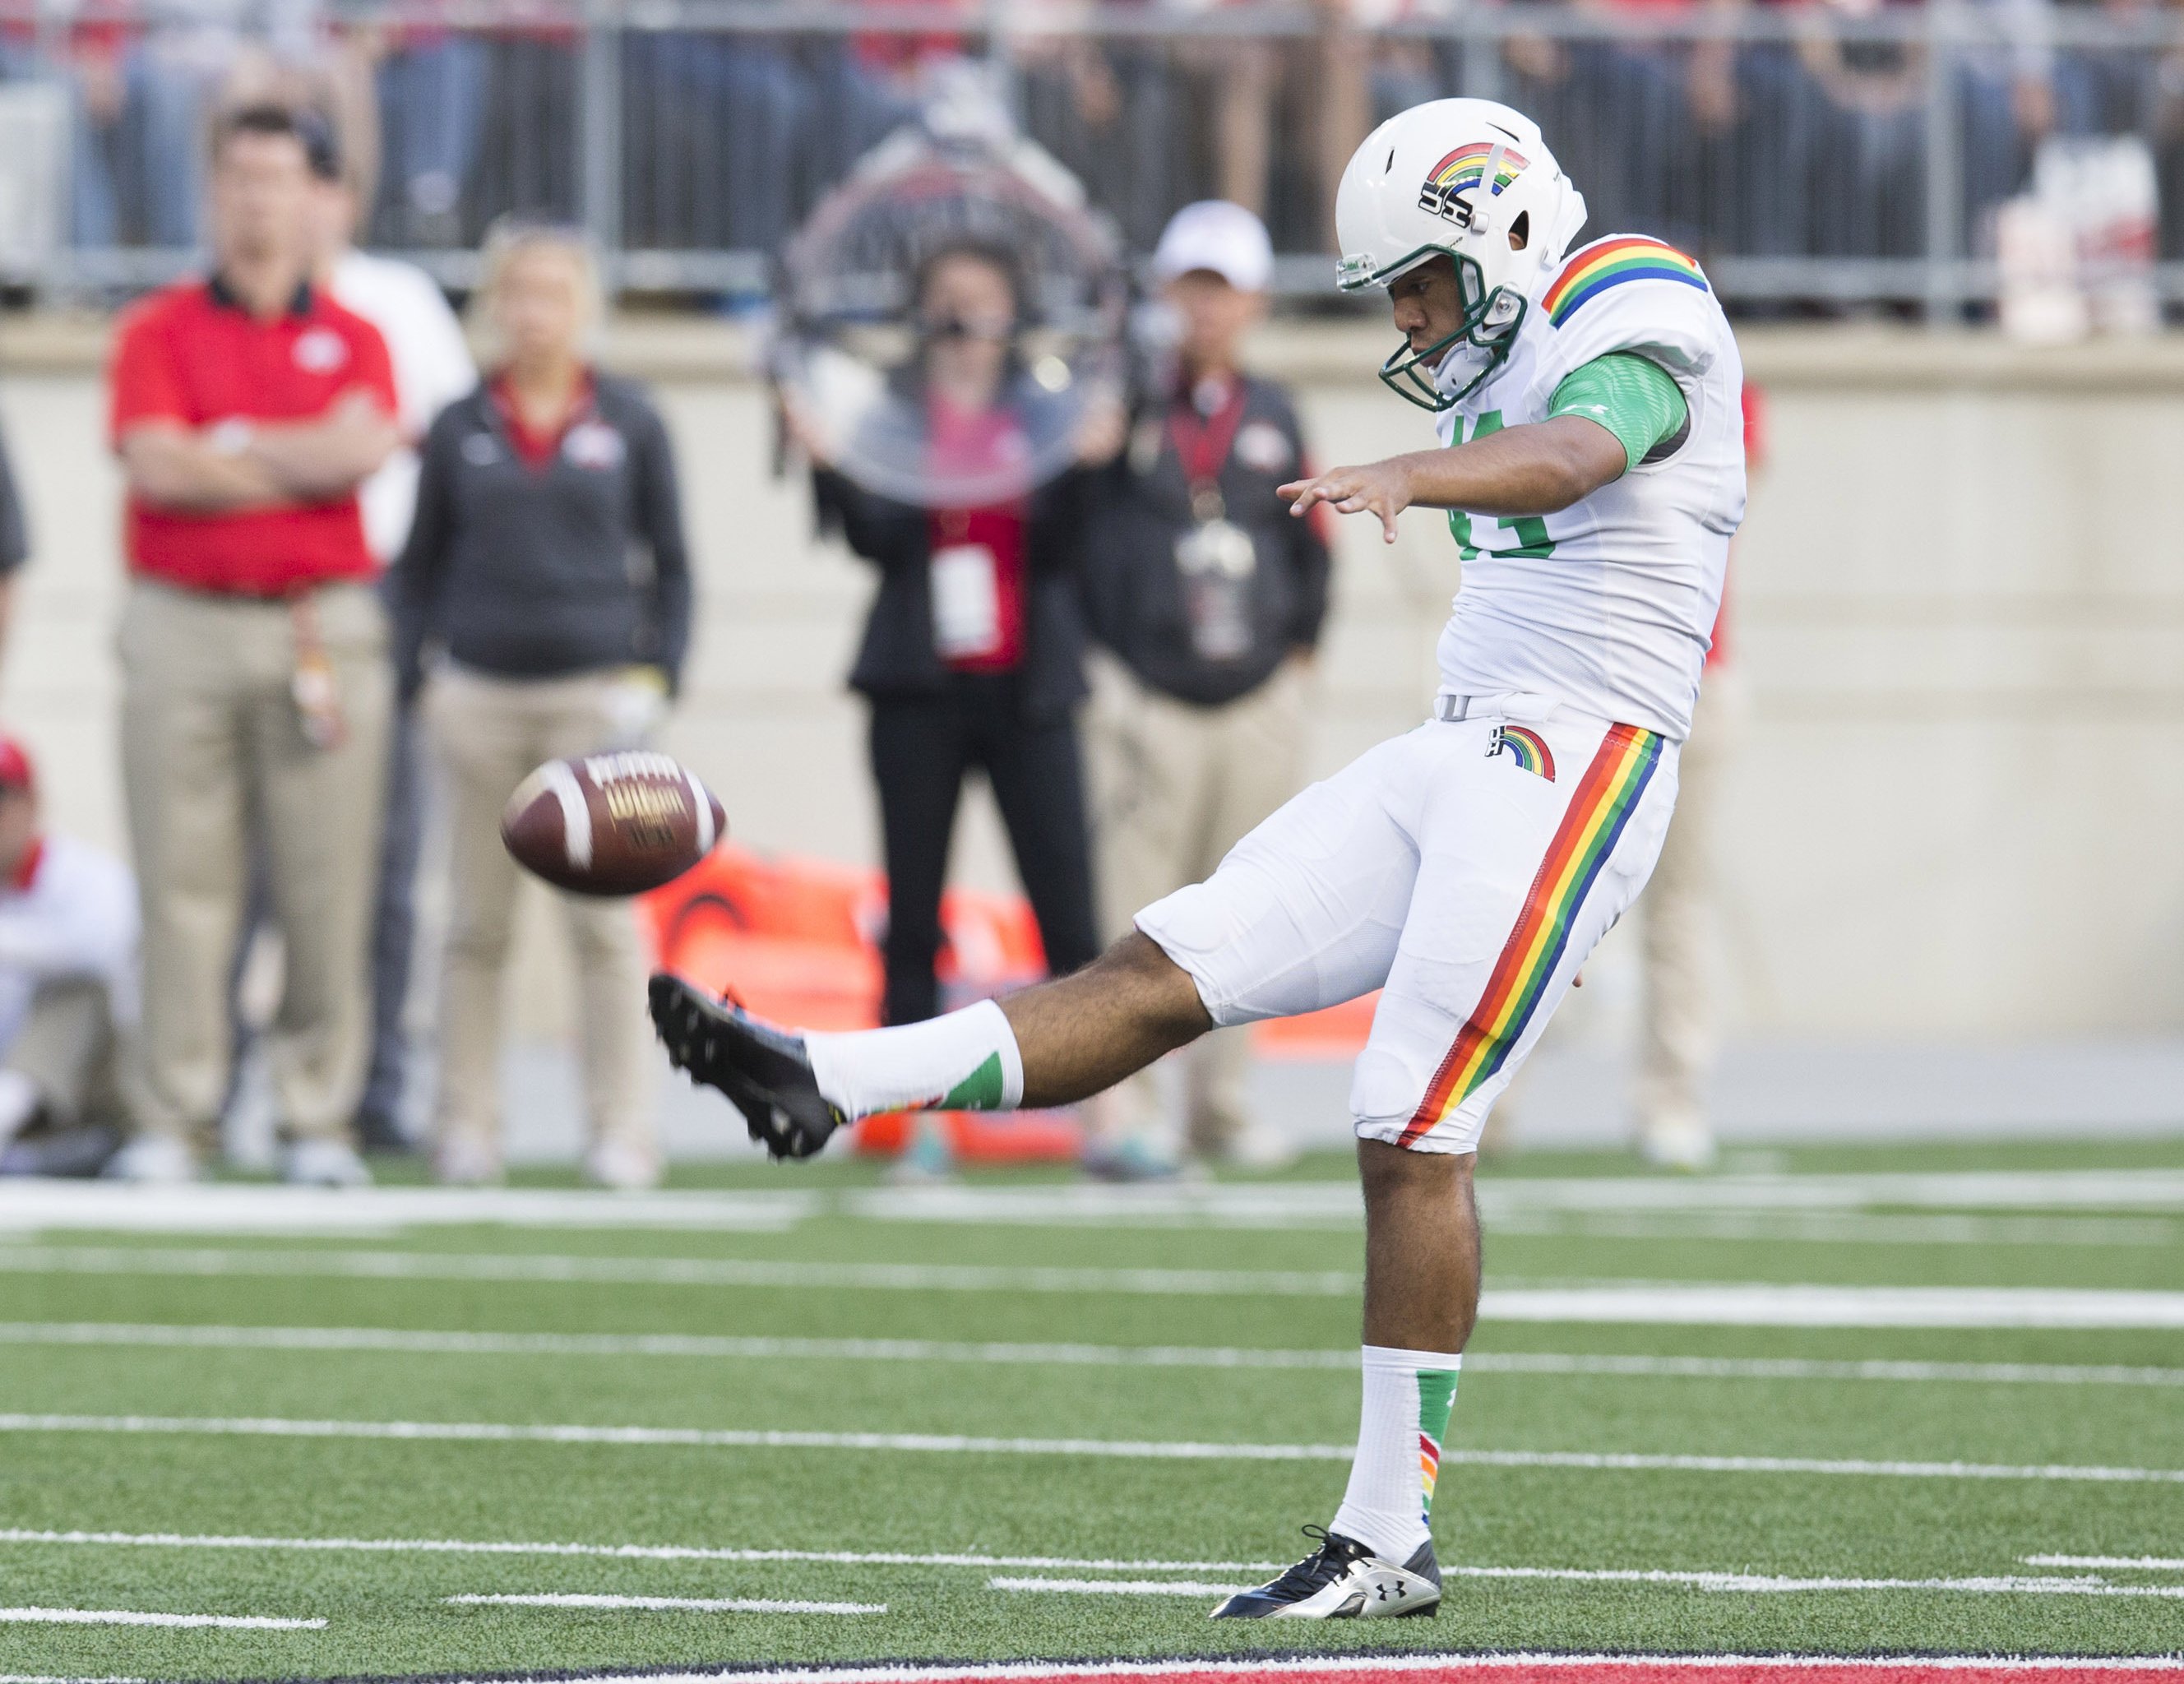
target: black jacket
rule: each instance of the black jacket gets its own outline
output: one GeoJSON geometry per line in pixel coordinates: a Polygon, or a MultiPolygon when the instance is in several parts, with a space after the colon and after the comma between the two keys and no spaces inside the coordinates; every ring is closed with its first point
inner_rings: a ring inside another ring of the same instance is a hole
{"type": "Polygon", "coordinates": [[[1316,646],[1327,610],[1329,564],[1327,549],[1311,521],[1294,519],[1274,488],[1303,475],[1303,449],[1294,410],[1281,387],[1245,376],[1243,411],[1228,456],[1217,479],[1227,519],[1251,534],[1256,560],[1246,593],[1249,646],[1233,660],[1207,661],[1195,650],[1176,544],[1195,527],[1190,488],[1166,421],[1170,406],[1165,395],[1136,408],[1129,447],[1095,480],[1084,566],[1091,629],[1148,686],[1184,701],[1212,706],[1235,700],[1264,683],[1291,651],[1316,646]]]}
{"type": "Polygon", "coordinates": [[[688,646],[693,588],[670,442],[659,415],[634,382],[596,376],[591,415],[571,427],[551,460],[534,469],[515,453],[496,404],[483,386],[448,406],[432,424],[424,444],[415,517],[408,542],[389,578],[398,674],[404,695],[415,694],[428,643],[465,666],[509,678],[548,678],[636,663],[659,665],[676,684],[688,646]]]}
{"type": "MultiPolygon", "coordinates": [[[[852,551],[877,565],[882,577],[849,683],[872,698],[942,695],[950,691],[953,675],[936,651],[930,588],[930,510],[866,491],[837,471],[814,471],[814,497],[822,526],[838,527],[852,551]]],[[[1070,711],[1088,693],[1082,666],[1085,637],[1077,578],[1088,475],[1073,468],[1031,494],[1026,524],[1025,647],[1015,689],[1026,722],[1049,720],[1070,711]]]]}

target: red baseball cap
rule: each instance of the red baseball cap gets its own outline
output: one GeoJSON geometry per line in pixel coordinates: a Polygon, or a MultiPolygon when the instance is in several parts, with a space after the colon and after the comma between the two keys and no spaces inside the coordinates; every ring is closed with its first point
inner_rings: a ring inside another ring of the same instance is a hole
{"type": "Polygon", "coordinates": [[[36,787],[35,765],[28,751],[20,740],[10,734],[0,733],[0,790],[31,790],[36,787]]]}

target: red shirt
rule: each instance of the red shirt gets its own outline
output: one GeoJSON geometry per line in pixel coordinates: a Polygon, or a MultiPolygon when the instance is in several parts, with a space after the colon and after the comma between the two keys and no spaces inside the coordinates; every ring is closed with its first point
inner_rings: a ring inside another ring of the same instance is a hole
{"type": "Polygon", "coordinates": [[[488,390],[510,443],[519,458],[530,468],[538,469],[549,464],[571,429],[591,415],[593,399],[593,380],[588,370],[583,375],[568,407],[558,422],[548,431],[536,431],[525,421],[504,371],[491,376],[488,390]]]}
{"type": "MultiPolygon", "coordinates": [[[[939,509],[928,516],[928,537],[934,561],[942,563],[952,550],[983,551],[987,559],[974,564],[991,570],[992,611],[990,642],[975,651],[943,655],[944,664],[955,672],[1004,673],[1019,666],[1025,652],[1028,585],[1027,510],[1024,499],[1017,499],[973,509],[939,509]]],[[[960,410],[935,396],[928,402],[928,455],[938,475],[961,471],[983,476],[1009,459],[1011,447],[1021,448],[1020,424],[1011,412],[999,409],[974,413],[960,410]]]]}
{"type": "MultiPolygon", "coordinates": [[[[397,407],[390,358],[378,330],[320,292],[303,287],[287,311],[268,321],[251,316],[216,281],[175,284],[132,306],[118,326],[111,374],[110,438],[116,448],[129,428],[148,421],[171,420],[195,431],[230,419],[287,422],[316,420],[354,389],[372,393],[390,415],[397,407]]],[[[149,505],[132,493],[126,503],[124,540],[131,572],[197,590],[274,597],[315,583],[372,576],[376,566],[365,541],[357,497],[353,493],[324,503],[216,512],[187,511],[149,505]]]]}

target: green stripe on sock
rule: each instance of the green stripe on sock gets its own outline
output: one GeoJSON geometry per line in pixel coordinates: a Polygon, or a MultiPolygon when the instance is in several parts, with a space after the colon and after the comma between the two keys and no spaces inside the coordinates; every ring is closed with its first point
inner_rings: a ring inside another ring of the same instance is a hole
{"type": "Polygon", "coordinates": [[[994,1052],[942,1098],[939,1109],[996,1110],[1001,1108],[1004,1082],[1003,1066],[1000,1052],[994,1052]]]}
{"type": "Polygon", "coordinates": [[[1443,1442],[1458,1382],[1460,1370],[1421,1370],[1417,1376],[1419,1396],[1419,1430],[1438,1445],[1443,1442]]]}

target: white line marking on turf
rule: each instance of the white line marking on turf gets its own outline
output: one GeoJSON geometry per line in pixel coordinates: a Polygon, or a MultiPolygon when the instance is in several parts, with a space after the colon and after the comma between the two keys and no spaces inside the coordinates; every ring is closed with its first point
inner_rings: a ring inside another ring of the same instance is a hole
{"type": "MultiPolygon", "coordinates": [[[[413,1253],[388,1251],[276,1251],[62,1246],[0,1246],[0,1270],[35,1273],[450,1280],[915,1291],[1348,1297],[1359,1291],[1359,1277],[1346,1272],[827,1263],[742,1259],[653,1259],[529,1254],[413,1253]]],[[[1570,1286],[1488,1288],[1479,1310],[1484,1320],[1711,1325],[1964,1328],[2184,1329],[2184,1292],[2036,1288],[1870,1287],[1749,1282],[1693,1283],[1605,1280],[1570,1286]]]]}
{"type": "Polygon", "coordinates": [[[324,1630],[327,1620],[181,1614],[125,1610],[100,1610],[25,1607],[0,1609],[0,1623],[90,1625],[258,1630],[324,1630]]]}
{"type": "MultiPolygon", "coordinates": [[[[219,1436],[297,1438],[608,1445],[643,1447],[835,1449],[919,1453],[1112,1458],[1118,1460],[1351,1461],[1353,1445],[1050,1438],[572,1425],[0,1414],[0,1432],[219,1436]]],[[[1612,1471],[1688,1471],[2102,1483],[2184,1483],[2184,1470],[2092,1464],[2009,1464],[1880,1459],[1443,1449],[1443,1464],[1612,1471]]]]}
{"type": "MultiPolygon", "coordinates": [[[[1764,1593],[1888,1590],[1925,1590],[1978,1594],[2034,1593],[2184,1599],[2184,1586],[2115,1586],[2098,1578],[2056,1579],[2016,1575],[1929,1579],[1796,1577],[1719,1572],[1682,1572],[1656,1570],[1587,1570],[1443,1565],[1443,1577],[1644,1584],[1689,1587],[1708,1592],[1764,1593]]],[[[1015,1592],[1047,1592],[1066,1593],[1201,1596],[1226,1595],[1247,1586],[1173,1581],[1077,1579],[998,1576],[989,1580],[989,1588],[1015,1592]]]]}
{"type": "Polygon", "coordinates": [[[620,1609],[682,1612],[846,1615],[885,1614],[886,1604],[749,1598],[698,1598],[580,1593],[538,1593],[532,1594],[470,1594],[443,1598],[446,1603],[462,1605],[499,1605],[584,1609],[620,1609]]]}
{"type": "MultiPolygon", "coordinates": [[[[1355,1350],[1171,1347],[725,1335],[512,1333],[417,1330],[100,1323],[0,1323],[0,1344],[377,1352],[463,1355],[571,1356],[930,1362],[1067,1366],[1357,1370],[1355,1350]]],[[[2017,1363],[1467,1352],[1471,1373],[1588,1374],[1630,1377],[2184,1386],[2184,1368],[2017,1363]]]]}
{"type": "Polygon", "coordinates": [[[2137,1571],[2184,1571],[2184,1558],[2130,1557],[2049,1554],[2024,1557],[2022,1560],[2027,1565],[2137,1571]]]}
{"type": "Polygon", "coordinates": [[[822,1209],[824,1195],[783,1191],[740,1192],[651,1191],[604,1199],[593,1191],[436,1187],[325,1189],[199,1182],[175,1189],[79,1180],[13,1179],[0,1185],[0,1233],[61,1230],[170,1233],[314,1235],[386,1233],[412,1227],[491,1224],[532,1229],[632,1229],[780,1232],[822,1209]]]}
{"type": "Polygon", "coordinates": [[[1077,1268],[785,1262],[744,1259],[635,1258],[549,1254],[419,1253],[389,1251],[299,1251],[0,1246],[0,1269],[31,1273],[338,1277],[900,1291],[1345,1296],[1357,1291],[1360,1277],[1348,1272],[1077,1268]]]}
{"type": "Polygon", "coordinates": [[[565,1556],[645,1560],[1017,1568],[1117,1571],[1176,1571],[1272,1572],[1290,1564],[1278,1560],[1239,1562],[1078,1558],[969,1553],[911,1553],[502,1541],[321,1538],[0,1529],[0,1542],[247,1550],[565,1556]]]}

